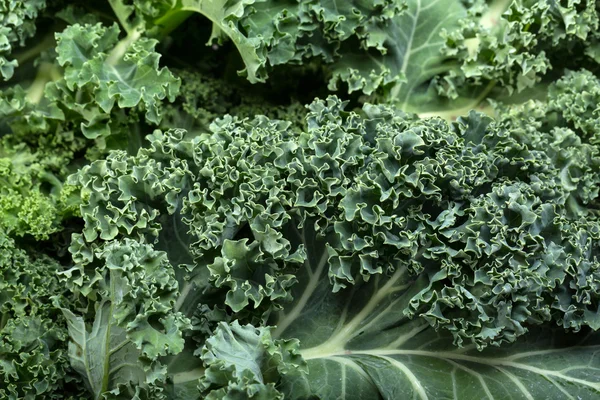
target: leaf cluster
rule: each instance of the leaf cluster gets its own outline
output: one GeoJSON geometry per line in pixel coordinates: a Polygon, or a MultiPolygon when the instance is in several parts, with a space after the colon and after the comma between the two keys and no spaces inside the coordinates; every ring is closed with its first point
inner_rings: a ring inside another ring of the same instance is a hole
{"type": "Polygon", "coordinates": [[[3,399],[347,399],[595,398],[599,395],[600,263],[600,1],[590,0],[348,0],[192,0],[26,1],[0,0],[0,395],[3,399]]]}

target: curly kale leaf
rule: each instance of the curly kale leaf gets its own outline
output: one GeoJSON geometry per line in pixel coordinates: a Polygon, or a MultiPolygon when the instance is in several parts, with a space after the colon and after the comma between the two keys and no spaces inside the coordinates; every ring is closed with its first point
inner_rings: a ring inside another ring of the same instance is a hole
{"type": "Polygon", "coordinates": [[[132,137],[132,126],[141,118],[128,109],[144,111],[146,122],[156,125],[160,122],[162,101],[166,99],[173,101],[179,89],[180,82],[168,69],[159,67],[160,55],[154,51],[156,41],[133,35],[119,40],[120,29],[115,25],[107,27],[99,24],[75,24],[56,34],[56,63],[41,62],[36,80],[25,90],[18,85],[2,93],[0,111],[10,126],[12,133],[20,136],[52,132],[59,137],[64,131],[71,132],[74,141],[78,140],[81,134],[88,139],[95,139],[100,150],[107,146],[107,142],[124,141],[118,135],[125,136],[124,140],[137,141],[137,137],[132,137]]]}
{"type": "Polygon", "coordinates": [[[15,69],[19,64],[17,60],[12,58],[15,48],[24,47],[27,40],[33,37],[36,32],[36,19],[46,6],[46,0],[38,0],[18,1],[4,0],[0,2],[0,74],[5,81],[12,78],[15,69]]]}
{"type": "MultiPolygon", "coordinates": [[[[182,330],[189,328],[189,321],[179,313],[173,311],[177,294],[177,282],[164,253],[153,250],[151,246],[128,240],[120,242],[111,242],[88,253],[82,253],[74,267],[61,273],[62,281],[83,304],[89,302],[88,315],[77,315],[67,308],[62,309],[69,326],[69,333],[72,341],[69,348],[69,356],[73,367],[82,377],[96,399],[112,395],[134,393],[145,398],[162,398],[161,385],[166,379],[166,370],[157,359],[161,356],[180,353],[183,348],[182,330]],[[87,318],[94,322],[90,330],[87,318]]],[[[74,241],[71,251],[77,251],[78,242],[74,241]]]]}
{"type": "Polygon", "coordinates": [[[277,390],[276,386],[279,382],[280,376],[298,371],[307,372],[305,363],[298,351],[298,340],[275,340],[271,337],[270,328],[256,328],[250,325],[242,326],[235,320],[232,324],[221,322],[201,350],[200,355],[207,368],[201,381],[200,386],[206,399],[238,398],[259,399],[283,399],[283,394],[277,390]]]}
{"type": "Polygon", "coordinates": [[[26,90],[18,84],[0,93],[0,115],[2,119],[2,148],[0,152],[0,194],[0,225],[11,235],[23,236],[30,235],[38,239],[46,239],[63,228],[62,223],[74,214],[78,201],[72,194],[72,188],[64,184],[66,177],[82,163],[84,154],[92,159],[102,156],[110,148],[138,148],[140,139],[138,132],[148,124],[160,123],[162,100],[175,98],[180,82],[167,69],[158,65],[159,55],[154,51],[155,41],[143,38],[119,40],[119,30],[116,25],[106,28],[100,24],[74,25],[57,34],[57,65],[46,60],[40,63],[37,77],[26,90]],[[131,108],[145,112],[145,118],[131,108]],[[64,66],[64,76],[59,66],[64,66]]]}
{"type": "MultiPolygon", "coordinates": [[[[154,50],[156,41],[143,38],[129,37],[122,42],[118,41],[119,29],[116,24],[108,28],[101,25],[82,25],[77,24],[69,26],[64,32],[57,34],[57,61],[65,70],[64,75],[67,88],[81,97],[85,92],[104,114],[109,114],[116,103],[120,109],[141,106],[146,110],[145,117],[150,122],[156,124],[160,121],[160,101],[167,98],[172,102],[178,90],[180,82],[165,68],[159,68],[159,55],[154,50]]],[[[83,125],[84,132],[91,127],[83,125]]],[[[90,124],[101,122],[91,119],[90,124]]]]}
{"type": "MultiPolygon", "coordinates": [[[[223,301],[235,310],[240,311],[252,303],[255,309],[264,312],[287,298],[286,288],[294,283],[293,276],[286,272],[286,265],[298,264],[302,249],[293,249],[284,241],[280,243],[271,237],[273,227],[281,227],[290,217],[274,208],[271,215],[260,203],[245,203],[246,212],[241,209],[243,198],[230,197],[230,185],[214,178],[215,175],[225,177],[232,173],[242,154],[234,145],[227,147],[232,156],[220,155],[221,140],[216,136],[207,143],[207,153],[195,155],[195,144],[202,136],[192,141],[182,141],[183,131],[172,131],[165,134],[157,132],[150,136],[151,148],[140,150],[137,156],[129,156],[122,152],[115,152],[105,160],[94,162],[72,178],[71,182],[83,186],[82,194],[87,200],[81,209],[86,224],[82,243],[117,239],[125,237],[156,243],[157,248],[166,250],[175,267],[182,293],[190,294],[208,286],[207,278],[218,287],[226,288],[223,301]],[[256,243],[249,243],[247,239],[234,237],[249,220],[257,229],[264,230],[264,239],[256,243]],[[99,184],[106,188],[105,192],[97,190],[99,184]],[[202,200],[209,192],[212,199],[202,200]],[[114,193],[108,197],[103,193],[114,193]]],[[[239,179],[251,182],[260,199],[269,194],[258,195],[262,186],[255,187],[268,171],[260,165],[249,165],[247,171],[240,174],[239,179]]],[[[82,247],[73,252],[76,258],[86,249],[82,247]]],[[[190,308],[182,299],[184,309],[190,308]]],[[[262,123],[271,124],[265,117],[262,123]]]]}
{"type": "Polygon", "coordinates": [[[53,303],[57,298],[66,305],[71,305],[67,291],[58,279],[57,274],[62,268],[58,262],[44,255],[22,249],[0,229],[0,383],[0,396],[9,399],[25,399],[36,398],[61,399],[71,395],[84,394],[82,390],[70,391],[80,384],[69,365],[66,344],[68,337],[66,326],[59,309],[53,303]]]}
{"type": "MultiPolygon", "coordinates": [[[[209,132],[187,136],[183,130],[157,131],[148,136],[149,146],[132,156],[120,150],[81,169],[69,182],[82,186],[84,229],[71,248],[81,284],[89,301],[97,301],[91,287],[107,280],[84,267],[100,250],[119,242],[159,249],[178,288],[166,305],[165,312],[192,318],[191,328],[182,323],[171,327],[185,338],[184,350],[207,346],[237,323],[249,330],[273,326],[273,340],[300,338],[300,352],[309,362],[309,374],[298,368],[283,369],[270,381],[257,380],[257,368],[241,369],[213,351],[210,359],[190,358],[186,351],[168,356],[171,346],[159,340],[156,355],[167,367],[167,388],[193,397],[196,383],[205,382],[200,390],[218,393],[271,393],[271,388],[292,396],[332,396],[352,382],[356,396],[397,391],[399,373],[414,368],[412,383],[420,380],[419,363],[438,357],[447,366],[462,362],[458,355],[467,350],[464,361],[490,365],[483,380],[529,368],[538,395],[553,389],[546,375],[569,382],[580,378],[573,392],[584,396],[596,390],[595,381],[546,369],[530,370],[537,360],[507,364],[522,351],[519,342],[541,326],[559,329],[585,332],[598,327],[598,294],[595,284],[600,237],[593,187],[598,184],[598,150],[569,128],[572,113],[551,128],[534,123],[517,126],[513,108],[497,121],[475,112],[450,124],[439,118],[423,120],[389,107],[366,105],[360,113],[345,110],[346,104],[333,97],[310,104],[304,131],[289,130],[290,123],[266,118],[243,119],[227,116],[213,122],[209,132]],[[322,386],[317,381],[330,367],[335,377],[352,364],[350,379],[322,386]],[[441,346],[414,355],[405,347],[415,343],[427,347],[430,342],[441,346]],[[577,165],[566,162],[570,154],[579,156],[577,165]],[[404,368],[404,355],[418,357],[404,368]],[[507,353],[495,353],[494,346],[507,346],[507,353]],[[472,348],[488,351],[482,359],[472,348]],[[451,342],[468,350],[449,347],[451,342]]],[[[442,389],[428,381],[405,392],[432,395],[442,389]]],[[[579,353],[569,347],[555,351],[577,369],[579,353]]],[[[564,95],[578,96],[557,86],[547,104],[553,104],[564,95]]],[[[454,387],[450,372],[440,377],[443,387],[454,387]]],[[[571,111],[587,118],[587,107],[574,107],[571,111]]],[[[551,344],[540,344],[540,351],[554,351],[551,344]]]]}
{"type": "MultiPolygon", "coordinates": [[[[356,46],[373,47],[379,45],[379,33],[371,33],[369,29],[387,22],[403,9],[399,1],[383,0],[370,3],[361,1],[333,2],[320,2],[312,0],[274,2],[265,0],[210,1],[198,0],[185,0],[177,3],[167,2],[151,2],[147,0],[136,0],[131,5],[119,0],[112,2],[123,26],[143,26],[150,34],[161,37],[173,30],[192,14],[198,13],[206,17],[213,26],[208,44],[232,42],[243,61],[244,67],[239,73],[247,77],[250,82],[265,82],[272,67],[285,64],[298,64],[315,57],[329,63],[339,58],[338,51],[342,42],[353,41],[356,46]]],[[[372,90],[381,83],[386,71],[378,66],[371,74],[376,83],[366,82],[360,84],[367,90],[372,90]]]]}
{"type": "Polygon", "coordinates": [[[460,28],[445,33],[446,43],[442,50],[445,55],[456,60],[458,67],[436,78],[435,83],[438,93],[451,99],[447,115],[455,117],[475,107],[488,97],[499,98],[517,94],[533,97],[539,92],[545,93],[546,85],[553,82],[569,69],[586,68],[597,72],[600,60],[597,56],[599,38],[600,9],[596,0],[568,1],[536,1],[522,0],[509,2],[498,0],[486,5],[478,4],[468,9],[469,16],[460,22],[460,28]],[[473,99],[465,105],[460,102],[454,103],[465,96],[473,99]]]}
{"type": "MultiPolygon", "coordinates": [[[[583,259],[593,263],[593,248],[588,251],[581,247],[581,231],[587,231],[595,244],[594,211],[588,210],[579,185],[564,185],[566,165],[561,164],[566,143],[582,155],[596,150],[564,135],[538,133],[536,140],[524,143],[519,131],[511,131],[476,113],[450,126],[440,120],[418,121],[388,109],[366,106],[367,119],[344,111],[341,101],[315,102],[308,117],[308,131],[295,138],[284,123],[263,118],[240,120],[225,118],[212,125],[213,133],[184,141],[182,132],[156,133],[150,137],[152,146],[133,157],[118,152],[83,169],[77,177],[88,200],[81,211],[86,221],[85,238],[88,242],[126,237],[158,243],[159,249],[184,248],[172,254],[185,269],[178,273],[182,287],[207,285],[195,276],[210,276],[211,285],[226,290],[224,301],[235,313],[262,305],[280,307],[288,301],[297,265],[310,249],[302,240],[302,231],[308,224],[323,238],[334,292],[379,274],[391,273],[404,264],[414,274],[431,274],[431,286],[414,299],[412,308],[419,310],[429,303],[430,322],[452,330],[458,343],[466,338],[481,345],[512,340],[526,331],[521,324],[573,319],[572,326],[596,324],[586,316],[584,303],[573,306],[581,310],[573,314],[560,305],[562,288],[572,289],[578,273],[566,273],[558,260],[567,258],[580,267],[583,259]],[[456,326],[465,307],[444,300],[463,296],[446,288],[453,276],[466,297],[474,296],[479,306],[469,308],[463,327],[456,326]],[[526,312],[513,315],[510,324],[487,316],[501,312],[499,301],[517,307],[523,300],[526,312]],[[523,294],[491,290],[509,283],[539,279],[537,286],[523,283],[523,294]],[[453,319],[436,314],[438,308],[458,311],[453,319]],[[528,278],[533,265],[544,265],[544,273],[528,278]],[[175,246],[166,239],[175,234],[179,239],[175,246]],[[490,220],[498,224],[497,230],[489,227],[490,220]],[[547,251],[555,254],[555,258],[544,258],[547,251]],[[496,275],[495,270],[511,273],[496,275]],[[167,222],[174,217],[181,222],[167,222]],[[563,284],[553,284],[555,277],[563,284]]],[[[595,169],[596,157],[590,155],[579,168],[595,169]]]]}
{"type": "Polygon", "coordinates": [[[566,68],[598,69],[598,10],[596,1],[555,2],[549,1],[436,1],[426,2],[419,0],[398,1],[384,0],[368,4],[360,1],[340,2],[249,0],[229,2],[209,2],[201,0],[188,0],[180,2],[138,0],[130,2],[115,0],[110,2],[115,14],[130,38],[145,36],[163,40],[193,15],[202,15],[213,28],[207,44],[219,46],[227,41],[232,42],[231,49],[239,54],[244,69],[239,72],[253,82],[264,82],[275,69],[316,63],[324,71],[331,90],[346,90],[366,94],[368,99],[390,102],[404,110],[426,115],[438,114],[451,119],[485,103],[486,98],[501,98],[533,87],[536,93],[563,73],[566,68]]]}

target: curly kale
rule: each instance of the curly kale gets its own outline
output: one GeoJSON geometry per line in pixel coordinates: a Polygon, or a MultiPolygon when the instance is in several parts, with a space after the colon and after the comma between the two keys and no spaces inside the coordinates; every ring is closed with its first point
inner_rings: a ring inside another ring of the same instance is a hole
{"type": "Polygon", "coordinates": [[[349,0],[218,0],[0,1],[0,397],[4,399],[184,400],[207,399],[346,399],[597,398],[600,392],[600,344],[600,0],[349,0]]]}

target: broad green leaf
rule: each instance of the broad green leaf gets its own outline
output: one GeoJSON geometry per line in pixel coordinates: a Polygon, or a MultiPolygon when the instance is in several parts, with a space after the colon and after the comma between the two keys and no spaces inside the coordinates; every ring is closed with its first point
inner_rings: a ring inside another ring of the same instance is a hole
{"type": "Polygon", "coordinates": [[[147,121],[158,124],[161,118],[161,101],[166,98],[173,101],[179,89],[180,83],[168,69],[159,67],[160,55],[154,51],[157,41],[139,37],[139,32],[135,32],[120,42],[118,38],[120,31],[116,24],[107,28],[100,24],[92,25],[88,24],[84,25],[74,24],[57,36],[58,63],[65,68],[64,78],[68,89],[77,93],[79,98],[85,90],[93,100],[89,106],[100,108],[103,113],[92,110],[83,113],[87,120],[82,125],[82,129],[91,139],[96,137],[95,130],[99,129],[94,125],[106,125],[106,119],[115,105],[121,108],[132,108],[142,104],[147,121]]]}
{"type": "Polygon", "coordinates": [[[177,8],[177,12],[186,13],[192,12],[201,14],[207,17],[213,25],[212,34],[208,43],[216,42],[221,43],[227,38],[233,42],[239,53],[244,63],[246,68],[240,72],[246,74],[251,83],[264,82],[265,76],[263,71],[266,60],[265,53],[261,49],[262,44],[260,38],[250,38],[243,33],[239,24],[239,20],[244,16],[247,7],[255,3],[256,0],[237,0],[233,1],[221,0],[214,1],[200,0],[182,0],[177,8]]]}
{"type": "Polygon", "coordinates": [[[466,15],[466,10],[459,0],[444,1],[440,0],[408,0],[406,9],[393,18],[367,27],[369,52],[365,54],[365,49],[342,47],[340,59],[333,66],[333,79],[329,86],[335,90],[338,79],[347,82],[350,91],[361,90],[369,95],[381,86],[391,86],[386,99],[404,109],[409,111],[426,98],[431,100],[431,93],[427,93],[428,89],[427,82],[436,76],[451,69],[453,65],[444,63],[446,58],[441,51],[445,44],[445,40],[441,34],[444,30],[456,29],[460,19],[466,15]]]}
{"type": "Polygon", "coordinates": [[[294,303],[283,311],[276,323],[275,338],[295,337],[301,341],[301,354],[307,362],[309,371],[307,375],[284,376],[281,390],[289,399],[308,399],[316,396],[322,399],[475,399],[593,399],[600,395],[600,337],[596,334],[577,334],[546,330],[534,330],[515,344],[479,351],[472,346],[457,347],[452,344],[452,338],[435,332],[422,318],[409,319],[404,311],[408,302],[424,284],[423,279],[416,279],[400,268],[389,277],[380,276],[335,294],[331,293],[327,278],[327,254],[310,255],[301,278],[294,303]]]}
{"type": "Polygon", "coordinates": [[[110,301],[99,304],[92,328],[90,330],[82,317],[76,315],[67,309],[62,309],[68,323],[69,335],[71,339],[69,343],[69,354],[72,366],[84,379],[94,399],[100,399],[104,393],[121,385],[146,385],[146,370],[150,366],[144,366],[140,358],[140,354],[133,343],[127,339],[125,330],[116,326],[110,301]]]}

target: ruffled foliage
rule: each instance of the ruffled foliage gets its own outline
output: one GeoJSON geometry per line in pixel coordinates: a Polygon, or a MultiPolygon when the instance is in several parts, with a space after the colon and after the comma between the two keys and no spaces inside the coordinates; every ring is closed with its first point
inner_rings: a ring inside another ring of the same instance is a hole
{"type": "MultiPolygon", "coordinates": [[[[199,337],[189,343],[201,343],[212,325],[217,335],[226,334],[215,316],[258,326],[268,322],[278,326],[277,334],[293,339],[295,322],[287,320],[308,289],[304,268],[314,268],[309,275],[327,277],[332,295],[380,281],[395,288],[396,307],[404,313],[388,315],[385,309],[379,318],[419,318],[438,331],[447,331],[456,345],[474,344],[479,348],[513,342],[537,325],[550,323],[575,331],[598,328],[598,295],[595,288],[600,233],[594,205],[599,181],[597,148],[580,137],[585,131],[569,129],[569,117],[557,120],[555,126],[519,125],[514,108],[499,122],[475,112],[451,124],[439,119],[421,120],[388,107],[366,105],[361,113],[344,111],[344,103],[334,97],[310,104],[305,132],[289,130],[290,123],[261,117],[250,119],[226,117],[211,124],[211,132],[186,138],[184,130],[157,131],[148,137],[151,145],[134,156],[119,151],[80,170],[69,183],[82,186],[84,229],[71,248],[74,259],[83,267],[92,254],[106,254],[106,247],[132,240],[164,251],[180,289],[175,309],[195,319],[199,337]],[[412,281],[410,291],[402,286],[412,281]]],[[[580,95],[560,81],[541,116],[566,97],[580,95]]],[[[241,372],[219,363],[221,373],[237,382],[241,372]]],[[[80,268],[84,283],[103,279],[80,268]]],[[[244,377],[249,398],[256,382],[244,377]]],[[[196,335],[179,331],[186,325],[170,324],[181,335],[196,335]]],[[[222,394],[243,389],[232,383],[222,394]]],[[[585,71],[567,79],[586,79],[585,71]]],[[[586,107],[571,110],[586,116],[586,107]]],[[[162,354],[173,348],[163,342],[162,354]]],[[[208,373],[206,379],[225,382],[208,373]]]]}
{"type": "Polygon", "coordinates": [[[5,80],[12,78],[16,67],[20,64],[13,56],[14,50],[25,46],[26,41],[34,36],[36,32],[36,19],[46,6],[46,0],[19,1],[3,0],[0,4],[0,76],[5,80]]]}
{"type": "Polygon", "coordinates": [[[597,398],[600,392],[600,262],[600,2],[589,0],[377,0],[373,1],[261,0],[218,0],[0,1],[0,393],[0,399],[189,400],[212,399],[280,399],[597,398]]]}
{"type": "Polygon", "coordinates": [[[36,398],[59,399],[63,398],[62,391],[76,389],[69,394],[75,398],[85,398],[85,393],[80,386],[80,381],[70,368],[67,346],[68,334],[59,308],[53,304],[58,299],[66,305],[70,305],[65,287],[60,284],[57,274],[61,267],[56,261],[44,255],[18,248],[13,240],[8,237],[4,231],[0,229],[0,377],[0,397],[8,399],[32,399],[36,398]]]}

